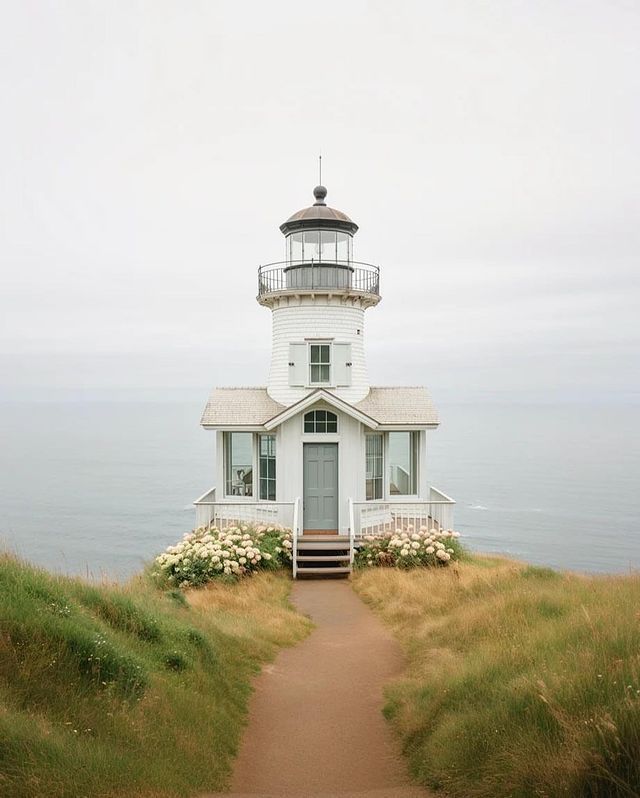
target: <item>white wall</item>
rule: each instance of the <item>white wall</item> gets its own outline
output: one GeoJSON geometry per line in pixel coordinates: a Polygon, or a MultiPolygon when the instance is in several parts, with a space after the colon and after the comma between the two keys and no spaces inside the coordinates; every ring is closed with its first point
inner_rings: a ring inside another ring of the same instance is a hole
{"type": "Polygon", "coordinates": [[[297,299],[287,298],[280,304],[272,309],[272,356],[268,387],[268,393],[276,401],[288,406],[303,398],[313,389],[308,387],[289,387],[289,344],[304,341],[309,338],[333,339],[337,343],[351,343],[351,386],[331,389],[334,393],[350,403],[358,402],[369,393],[369,385],[364,346],[364,310],[358,300],[349,300],[347,305],[340,297],[321,297],[315,298],[304,296],[297,299]]]}
{"type": "MultiPolygon", "coordinates": [[[[338,413],[338,434],[304,434],[302,413],[284,423],[278,430],[276,471],[277,477],[277,498],[281,501],[289,501],[298,496],[303,498],[303,446],[305,442],[338,443],[339,524],[340,531],[346,534],[349,525],[348,510],[348,498],[364,499],[365,485],[364,440],[361,423],[348,416],[338,413]]],[[[323,405],[316,405],[313,409],[323,409],[323,405]]]]}
{"type": "MultiPolygon", "coordinates": [[[[339,525],[339,531],[346,535],[349,525],[348,498],[358,501],[365,501],[365,437],[366,427],[348,415],[339,412],[319,402],[313,409],[329,409],[338,416],[338,434],[304,434],[303,429],[303,412],[286,421],[272,434],[276,434],[276,501],[281,502],[291,502],[297,497],[303,498],[303,446],[305,442],[338,443],[339,525]]],[[[224,497],[223,433],[219,430],[216,434],[217,501],[229,501],[244,502],[243,498],[224,497]]],[[[429,490],[426,461],[427,434],[424,430],[419,433],[419,493],[421,499],[428,500],[429,490]]],[[[387,495],[388,459],[385,451],[385,496],[387,495]]],[[[250,503],[257,501],[257,487],[255,496],[245,500],[250,503]]],[[[253,473],[258,474],[257,456],[253,473]]],[[[401,502],[401,497],[393,497],[401,502]]]]}

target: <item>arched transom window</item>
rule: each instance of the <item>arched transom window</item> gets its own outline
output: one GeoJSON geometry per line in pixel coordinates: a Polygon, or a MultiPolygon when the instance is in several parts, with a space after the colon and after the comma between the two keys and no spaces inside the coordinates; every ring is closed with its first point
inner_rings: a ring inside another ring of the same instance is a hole
{"type": "Polygon", "coordinates": [[[304,433],[337,433],[337,416],[333,412],[325,410],[314,410],[305,414],[304,419],[304,433]]]}

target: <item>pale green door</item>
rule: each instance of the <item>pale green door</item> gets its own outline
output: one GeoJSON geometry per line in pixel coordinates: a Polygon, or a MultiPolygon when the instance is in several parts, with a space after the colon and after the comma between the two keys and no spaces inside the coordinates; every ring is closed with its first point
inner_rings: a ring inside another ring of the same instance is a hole
{"type": "Polygon", "coordinates": [[[304,443],[303,448],[303,475],[304,485],[303,526],[304,530],[338,530],[338,443],[304,443]]]}

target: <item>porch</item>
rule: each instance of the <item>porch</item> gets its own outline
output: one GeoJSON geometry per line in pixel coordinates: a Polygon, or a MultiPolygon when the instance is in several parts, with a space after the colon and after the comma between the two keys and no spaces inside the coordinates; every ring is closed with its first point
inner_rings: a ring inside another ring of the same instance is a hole
{"type": "Polygon", "coordinates": [[[379,535],[398,529],[419,528],[423,526],[439,529],[453,529],[453,510],[456,501],[440,490],[430,486],[428,500],[404,502],[400,500],[372,501],[348,500],[348,527],[345,534],[319,535],[303,531],[302,501],[298,496],[292,502],[255,501],[216,501],[216,488],[213,487],[194,502],[196,510],[196,527],[215,527],[222,529],[244,523],[281,526],[293,530],[293,575],[312,574],[347,574],[351,572],[355,550],[366,535],[379,535]]]}

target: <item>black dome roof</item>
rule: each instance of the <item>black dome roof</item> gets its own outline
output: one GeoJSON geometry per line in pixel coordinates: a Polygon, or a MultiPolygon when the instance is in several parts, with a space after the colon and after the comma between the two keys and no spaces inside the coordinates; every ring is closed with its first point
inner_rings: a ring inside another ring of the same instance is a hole
{"type": "Polygon", "coordinates": [[[313,191],[316,201],[312,206],[302,209],[295,213],[280,226],[282,233],[286,235],[297,230],[322,228],[345,231],[353,235],[358,229],[358,225],[349,218],[345,213],[327,206],[324,200],[327,194],[327,189],[323,186],[316,186],[313,191]]]}

